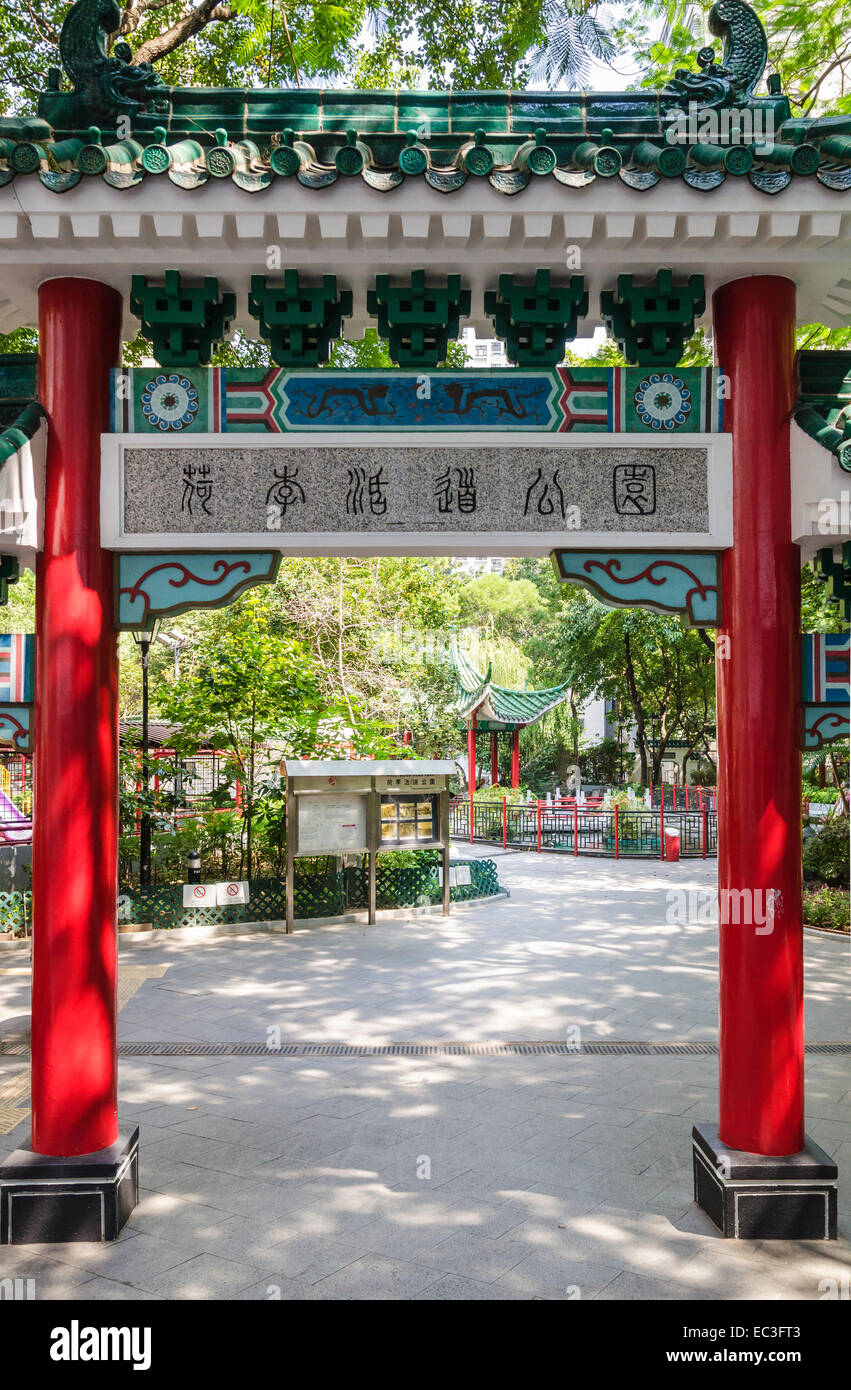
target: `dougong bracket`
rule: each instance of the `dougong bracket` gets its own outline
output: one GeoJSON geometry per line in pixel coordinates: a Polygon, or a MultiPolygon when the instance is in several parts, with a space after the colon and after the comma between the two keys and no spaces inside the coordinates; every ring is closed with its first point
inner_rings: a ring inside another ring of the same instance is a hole
{"type": "Polygon", "coordinates": [[[609,334],[613,337],[631,365],[675,367],[682,356],[686,341],[693,335],[696,319],[705,311],[705,293],[704,276],[696,274],[690,276],[687,284],[674,285],[672,270],[660,269],[652,283],[645,285],[634,284],[632,274],[618,275],[617,292],[605,291],[601,294],[601,309],[609,334]]]}
{"type": "Polygon", "coordinates": [[[263,275],[252,276],[249,300],[249,312],[259,321],[261,337],[269,343],[272,359],[277,366],[314,367],[328,360],[332,342],[341,336],[343,319],[351,315],[353,304],[352,291],[342,290],[338,293],[336,275],[324,275],[321,285],[311,287],[301,285],[299,271],[292,269],[284,271],[283,285],[270,283],[263,275]]]}
{"type": "Polygon", "coordinates": [[[388,275],[377,275],[375,289],[367,292],[367,308],[369,313],[377,317],[379,335],[387,341],[391,358],[397,365],[412,367],[433,367],[445,359],[449,337],[458,338],[460,317],[470,314],[471,295],[469,290],[461,290],[460,275],[450,275],[442,286],[426,286],[424,270],[413,270],[409,284],[391,287],[388,275]]]}
{"type": "Polygon", "coordinates": [[[131,311],[140,318],[143,335],[151,339],[157,361],[164,367],[181,366],[196,366],[208,363],[215,348],[228,330],[236,309],[235,296],[231,293],[219,294],[219,283],[216,277],[207,277],[200,287],[183,286],[180,271],[166,271],[163,285],[152,284],[145,276],[134,275],[131,284],[131,311]]]}
{"type": "Polygon", "coordinates": [[[538,268],[534,283],[516,283],[513,274],[500,274],[497,291],[486,291],[484,298],[485,312],[494,319],[496,335],[505,340],[509,358],[522,367],[555,366],[563,360],[565,342],[576,337],[578,319],[588,313],[589,299],[583,275],[573,275],[566,286],[553,286],[550,282],[550,270],[538,268]]]}

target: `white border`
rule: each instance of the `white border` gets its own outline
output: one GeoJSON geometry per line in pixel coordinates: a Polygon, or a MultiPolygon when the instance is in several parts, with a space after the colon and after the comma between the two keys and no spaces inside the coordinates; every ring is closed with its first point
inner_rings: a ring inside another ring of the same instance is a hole
{"type": "Polygon", "coordinates": [[[684,550],[720,550],[732,546],[732,437],[717,433],[655,435],[592,432],[572,433],[482,431],[474,433],[396,432],[375,430],[368,435],[339,432],[288,432],[274,435],[242,432],[181,434],[121,433],[101,435],[101,543],[106,549],[124,552],[147,551],[272,551],[290,555],[506,555],[548,555],[553,549],[684,550]],[[381,446],[391,449],[418,448],[457,448],[465,454],[478,448],[598,449],[608,447],[634,450],[707,448],[709,530],[699,532],[553,532],[349,533],[344,532],[170,533],[125,534],[123,527],[123,457],[125,448],[201,449],[372,448],[381,446]]]}

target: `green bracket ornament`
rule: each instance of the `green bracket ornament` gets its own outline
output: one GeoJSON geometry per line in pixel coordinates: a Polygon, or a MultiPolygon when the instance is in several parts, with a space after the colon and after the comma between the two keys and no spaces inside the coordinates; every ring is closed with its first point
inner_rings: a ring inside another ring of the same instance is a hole
{"type": "Polygon", "coordinates": [[[471,299],[470,290],[461,290],[460,275],[450,275],[442,286],[425,286],[425,270],[414,270],[408,285],[390,287],[388,275],[377,275],[375,289],[367,292],[367,308],[369,313],[377,318],[379,335],[388,342],[391,359],[399,366],[414,367],[434,367],[445,359],[449,338],[458,338],[460,317],[470,314],[471,299]]]}
{"type": "Polygon", "coordinates": [[[316,366],[328,360],[332,342],[341,336],[343,319],[352,315],[353,301],[351,290],[338,291],[336,275],[325,275],[320,286],[301,285],[299,272],[290,268],[284,272],[283,284],[270,283],[264,276],[252,276],[249,298],[249,311],[259,321],[261,337],[269,343],[273,362],[279,366],[294,367],[316,366]]]}
{"type": "Polygon", "coordinates": [[[4,555],[0,557],[0,606],[6,606],[9,596],[8,592],[9,586],[18,582],[20,575],[19,561],[15,556],[4,555]]]}
{"type": "Polygon", "coordinates": [[[578,319],[588,313],[589,299],[583,275],[573,275],[567,285],[551,286],[549,269],[538,268],[533,284],[517,282],[512,274],[500,274],[497,291],[486,291],[484,297],[485,312],[494,319],[496,336],[505,340],[509,358],[522,367],[556,366],[563,359],[565,341],[576,337],[578,319]]]}
{"type": "Polygon", "coordinates": [[[163,366],[196,366],[209,363],[214,350],[228,330],[236,309],[235,296],[231,293],[219,294],[219,283],[216,277],[207,277],[201,286],[183,286],[180,271],[165,271],[165,282],[161,285],[151,283],[146,276],[134,275],[131,284],[131,310],[141,321],[143,335],[152,341],[156,360],[163,366]]]}
{"type": "Polygon", "coordinates": [[[650,285],[635,285],[631,273],[618,276],[617,292],[603,291],[601,298],[601,310],[609,334],[613,337],[631,365],[673,367],[680,361],[686,343],[693,333],[696,319],[705,311],[705,291],[704,276],[696,274],[690,276],[687,284],[674,285],[672,270],[662,268],[650,285]]]}
{"type": "Polygon", "coordinates": [[[815,557],[815,576],[827,586],[827,600],[841,609],[845,623],[851,623],[851,542],[846,542],[842,545],[841,558],[837,560],[831,547],[822,548],[815,557]]]}

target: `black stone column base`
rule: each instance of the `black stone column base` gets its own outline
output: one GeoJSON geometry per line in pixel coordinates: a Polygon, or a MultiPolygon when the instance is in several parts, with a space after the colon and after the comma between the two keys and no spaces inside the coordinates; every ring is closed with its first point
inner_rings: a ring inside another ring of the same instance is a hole
{"type": "Polygon", "coordinates": [[[720,1143],[717,1125],[701,1124],[692,1128],[695,1201],[726,1237],[757,1240],[778,1239],[814,1241],[837,1238],[837,1167],[829,1155],[808,1137],[803,1152],[777,1158],[728,1149],[720,1143]]]}
{"type": "Polygon", "coordinates": [[[43,1156],[26,1147],[15,1151],[0,1166],[0,1245],[71,1242],[95,1242],[115,1240],[138,1202],[138,1126],[129,1137],[120,1135],[115,1144],[95,1153],[69,1157],[43,1156]]]}

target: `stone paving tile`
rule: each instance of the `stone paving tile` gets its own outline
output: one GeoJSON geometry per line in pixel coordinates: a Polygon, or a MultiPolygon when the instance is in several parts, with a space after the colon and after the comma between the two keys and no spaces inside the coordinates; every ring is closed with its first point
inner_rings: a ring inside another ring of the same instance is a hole
{"type": "MultiPolygon", "coordinates": [[[[584,1297],[662,1297],[807,1299],[851,1267],[849,1246],[725,1242],[691,1201],[691,1123],[715,1114],[717,1057],[597,1057],[579,1053],[561,1057],[140,1057],[121,1060],[122,1121],[141,1124],[143,1201],[121,1240],[92,1257],[75,1247],[12,1248],[5,1267],[37,1272],[49,1298],[91,1286],[91,1298],[121,1298],[137,1288],[149,1296],[263,1299],[569,1299],[574,1283],[584,1297]]],[[[500,862],[515,891],[511,902],[434,925],[415,920],[363,928],[320,928],[274,939],[229,939],[190,948],[176,942],[122,950],[122,958],[170,965],[163,980],[149,980],[121,1013],[122,1037],[264,1041],[269,1023],[280,1023],[286,1037],[315,1041],[560,1038],[572,1023],[587,1037],[678,1038],[715,1035],[717,980],[715,928],[672,930],[663,918],[666,887],[712,883],[714,865],[690,864],[652,872],[633,865],[574,865],[549,857],[508,855],[500,862]]],[[[807,1057],[808,1131],[840,1161],[842,1226],[851,1229],[851,1118],[846,1057],[807,1057]]],[[[850,1035],[836,943],[807,936],[808,1036],[828,1040],[850,1035]]],[[[0,1141],[0,1155],[27,1138],[20,1126],[0,1141]]],[[[0,977],[0,1017],[7,983],[0,977]]]]}
{"type": "MultiPolygon", "coordinates": [[[[65,1264],[60,1261],[38,1255],[34,1246],[15,1247],[22,1257],[9,1265],[6,1260],[6,1247],[4,1247],[0,1269],[0,1276],[17,1280],[31,1281],[36,1301],[85,1298],[83,1291],[93,1277],[91,1271],[65,1264]]],[[[68,1247],[55,1245],[51,1249],[60,1250],[68,1247]]]]}
{"type": "Polygon", "coordinates": [[[446,1272],[490,1282],[497,1279],[515,1265],[528,1256],[528,1246],[514,1238],[514,1231],[496,1240],[469,1230],[461,1230],[435,1242],[424,1241],[419,1251],[411,1257],[419,1262],[446,1272]]]}
{"type": "MultiPolygon", "coordinates": [[[[591,1296],[595,1301],[677,1301],[684,1297],[683,1288],[680,1283],[651,1277],[628,1271],[618,1273],[618,1276],[599,1291],[591,1296]]],[[[691,1290],[687,1296],[691,1299],[710,1301],[729,1296],[721,1291],[691,1290]]]]}
{"type": "Polygon", "coordinates": [[[163,1301],[162,1296],[147,1291],[131,1283],[99,1277],[90,1279],[73,1294],[74,1298],[88,1301],[131,1301],[135,1302],[152,1301],[163,1301]]]}
{"type": "Polygon", "coordinates": [[[513,1267],[499,1278],[498,1285],[523,1298],[572,1301],[592,1298],[619,1276],[619,1265],[601,1263],[592,1259],[574,1259],[567,1251],[541,1250],[530,1255],[513,1267]]]}
{"type": "Polygon", "coordinates": [[[515,1292],[498,1283],[480,1281],[447,1274],[413,1297],[412,1301],[512,1301],[525,1300],[525,1294],[515,1292]]]}
{"type": "Polygon", "coordinates": [[[92,1243],[84,1242],[38,1247],[40,1251],[52,1250],[51,1258],[81,1273],[85,1271],[90,1275],[99,1275],[145,1288],[150,1287],[150,1280],[187,1260],[192,1252],[183,1245],[140,1232],[130,1235],[125,1227],[124,1238],[115,1243],[92,1243]]]}
{"type": "Polygon", "coordinates": [[[201,1253],[189,1259],[179,1266],[163,1273],[151,1281],[149,1291],[171,1300],[186,1300],[231,1299],[241,1291],[258,1282],[264,1273],[254,1266],[224,1259],[215,1255],[201,1253]]]}
{"type": "Polygon", "coordinates": [[[409,1300],[438,1281],[442,1272],[411,1262],[372,1255],[366,1255],[315,1285],[311,1297],[324,1300],[409,1300]]]}
{"type": "Polygon", "coordinates": [[[215,1227],[232,1219],[231,1214],[225,1210],[209,1207],[201,1203],[184,1200],[172,1195],[141,1189],[139,1203],[135,1209],[124,1231],[158,1236],[180,1245],[201,1240],[215,1227]]]}

